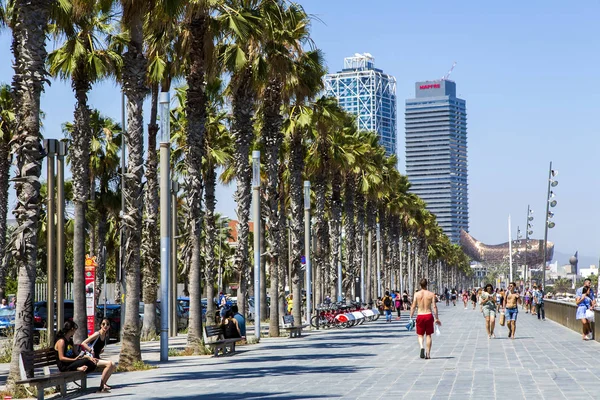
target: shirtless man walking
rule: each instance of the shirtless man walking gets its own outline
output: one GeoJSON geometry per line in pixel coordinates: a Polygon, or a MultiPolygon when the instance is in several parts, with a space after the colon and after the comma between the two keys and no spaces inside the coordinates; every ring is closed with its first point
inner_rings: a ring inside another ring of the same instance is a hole
{"type": "Polygon", "coordinates": [[[435,299],[435,294],[427,290],[427,279],[423,278],[420,281],[421,290],[417,291],[414,296],[410,312],[410,319],[412,320],[415,310],[415,308],[418,308],[416,323],[416,332],[418,336],[418,340],[420,347],[420,358],[430,359],[431,348],[432,344],[432,335],[434,332],[434,323],[441,326],[441,322],[438,317],[438,311],[435,299]],[[424,349],[424,336],[426,336],[426,344],[427,350],[424,349]]]}
{"type": "Polygon", "coordinates": [[[509,285],[508,291],[505,297],[504,304],[507,326],[509,330],[508,338],[514,339],[516,330],[516,323],[518,312],[518,302],[520,298],[520,294],[516,289],[516,284],[512,281],[509,285]]]}

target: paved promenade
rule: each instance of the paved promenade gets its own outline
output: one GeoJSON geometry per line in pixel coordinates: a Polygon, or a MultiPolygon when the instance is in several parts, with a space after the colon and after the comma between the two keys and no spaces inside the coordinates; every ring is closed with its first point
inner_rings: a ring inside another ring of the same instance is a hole
{"type": "MultiPolygon", "coordinates": [[[[523,312],[519,312],[516,340],[507,339],[507,328],[497,326],[497,338],[489,340],[485,332],[481,312],[441,304],[442,336],[435,337],[431,360],[420,359],[415,332],[406,332],[404,320],[388,324],[383,320],[345,330],[323,331],[298,339],[265,339],[258,345],[239,347],[239,354],[225,358],[197,357],[177,357],[153,370],[115,374],[110,381],[113,389],[111,394],[88,393],[77,398],[91,399],[113,397],[121,399],[329,399],[509,399],[600,399],[600,345],[593,341],[583,342],[580,335],[550,321],[542,322],[523,312]]],[[[157,344],[144,344],[145,359],[157,359],[157,344]]],[[[89,387],[97,387],[100,378],[96,373],[88,381],[89,387]]],[[[118,347],[110,344],[108,354],[117,354],[118,347]]],[[[173,343],[183,345],[185,339],[179,338],[173,343]]]]}

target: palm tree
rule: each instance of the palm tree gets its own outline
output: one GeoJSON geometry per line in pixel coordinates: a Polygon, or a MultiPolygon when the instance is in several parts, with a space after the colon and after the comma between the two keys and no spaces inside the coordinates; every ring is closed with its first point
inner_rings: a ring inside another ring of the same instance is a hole
{"type": "Polygon", "coordinates": [[[203,179],[205,183],[205,209],[206,213],[205,224],[205,268],[206,296],[208,300],[206,314],[207,324],[214,324],[215,305],[212,300],[215,296],[215,284],[214,279],[217,268],[215,257],[215,250],[219,238],[216,223],[221,220],[215,216],[216,199],[215,195],[217,179],[217,168],[231,164],[233,151],[233,142],[226,125],[227,113],[222,110],[223,101],[221,80],[216,79],[207,86],[207,91],[209,103],[207,115],[205,149],[204,154],[203,179]]]}
{"type": "Polygon", "coordinates": [[[290,235],[291,249],[289,256],[292,261],[290,282],[292,287],[293,301],[293,313],[295,320],[300,321],[301,317],[302,294],[301,289],[303,272],[302,271],[301,257],[305,251],[304,247],[303,178],[305,167],[306,145],[305,141],[312,127],[313,117],[313,108],[307,104],[322,88],[325,71],[322,53],[317,50],[304,53],[295,63],[295,81],[289,83],[294,94],[294,102],[287,112],[287,117],[284,123],[284,130],[289,151],[288,157],[289,183],[288,187],[291,219],[290,235]]]}
{"type": "Polygon", "coordinates": [[[14,0],[14,7],[10,25],[13,36],[12,48],[15,73],[13,77],[12,88],[15,113],[15,127],[11,144],[11,151],[16,161],[16,172],[14,180],[17,198],[16,206],[13,212],[17,220],[17,226],[12,237],[12,259],[18,269],[17,307],[15,325],[15,336],[8,385],[9,390],[13,390],[20,374],[19,367],[19,356],[22,351],[33,349],[33,297],[36,275],[38,221],[40,210],[40,182],[41,166],[43,155],[40,132],[40,98],[46,78],[45,62],[47,53],[45,46],[46,32],[52,0],[14,0]]]}
{"type": "MultiPolygon", "coordinates": [[[[92,136],[89,154],[90,162],[89,166],[90,172],[91,212],[86,213],[90,226],[90,251],[98,256],[97,267],[95,275],[95,305],[99,303],[106,266],[106,258],[103,250],[106,246],[109,223],[108,218],[115,214],[116,209],[120,207],[120,202],[117,198],[117,193],[111,191],[110,182],[116,180],[120,163],[120,157],[119,153],[122,139],[121,126],[110,118],[101,115],[99,111],[95,109],[90,111],[89,125],[92,136]],[[99,193],[96,195],[97,179],[99,183],[99,193]]],[[[72,138],[75,127],[73,123],[64,123],[63,132],[66,137],[72,138]]],[[[72,155],[68,154],[67,159],[69,163],[73,162],[72,155]]]]}
{"type": "Polygon", "coordinates": [[[183,72],[181,62],[182,58],[178,56],[179,39],[183,37],[181,26],[181,12],[173,12],[165,7],[156,7],[146,15],[145,26],[147,47],[148,69],[148,79],[151,90],[151,98],[150,119],[148,125],[148,154],[145,167],[146,185],[144,206],[145,210],[144,216],[142,260],[144,316],[142,331],[142,337],[154,335],[157,330],[156,321],[156,302],[159,285],[158,278],[160,266],[160,246],[158,233],[159,208],[158,155],[156,144],[157,135],[159,128],[157,124],[159,88],[162,92],[169,92],[172,80],[180,76],[183,72]]]}
{"type": "MultiPolygon", "coordinates": [[[[0,85],[0,299],[5,298],[6,273],[7,265],[5,258],[5,254],[7,231],[8,194],[9,186],[10,165],[12,158],[9,144],[11,140],[14,127],[13,125],[15,116],[12,103],[12,99],[9,85],[0,85]]],[[[0,22],[2,17],[0,15],[0,22]]]]}
{"type": "Polygon", "coordinates": [[[203,197],[202,162],[204,155],[207,109],[207,97],[205,91],[206,71],[207,67],[206,60],[212,53],[212,38],[210,28],[210,10],[206,2],[190,2],[186,11],[185,26],[188,44],[186,76],[186,81],[188,85],[185,107],[186,121],[186,132],[185,136],[186,146],[185,158],[186,174],[186,187],[188,195],[188,219],[190,223],[191,256],[188,274],[190,285],[190,310],[188,328],[188,346],[195,351],[199,350],[202,344],[201,277],[201,249],[202,210],[201,206],[203,197]]]}
{"type": "Polygon", "coordinates": [[[237,187],[235,198],[237,203],[238,233],[238,243],[234,260],[235,268],[239,274],[238,304],[240,313],[245,316],[247,311],[247,298],[249,266],[249,227],[251,196],[251,181],[252,173],[249,158],[254,135],[253,121],[257,94],[257,84],[266,71],[266,64],[260,56],[260,28],[259,7],[264,4],[256,0],[226,0],[228,12],[224,12],[220,18],[221,26],[226,27],[219,51],[220,62],[231,76],[228,91],[231,97],[232,121],[231,132],[234,139],[234,162],[237,187]]]}
{"type": "Polygon", "coordinates": [[[143,194],[142,186],[144,141],[143,128],[143,103],[147,90],[146,82],[147,62],[143,49],[144,40],[143,35],[143,17],[153,2],[140,2],[132,0],[121,0],[121,7],[123,11],[121,24],[123,31],[130,33],[126,51],[123,55],[122,84],[127,100],[127,128],[125,137],[128,150],[128,161],[123,188],[125,200],[125,208],[122,221],[124,234],[125,256],[123,263],[125,267],[126,306],[125,315],[121,317],[124,324],[119,364],[124,368],[129,368],[136,362],[141,361],[139,318],[140,279],[143,194]]]}
{"type": "MultiPolygon", "coordinates": [[[[112,31],[112,20],[111,5],[95,1],[83,3],[66,0],[59,6],[55,7],[53,17],[54,23],[51,27],[51,32],[57,37],[65,37],[64,44],[49,55],[48,64],[50,73],[63,79],[70,79],[76,99],[70,156],[74,187],[74,240],[73,244],[74,264],[74,321],[80,326],[86,326],[85,285],[84,273],[86,226],[86,208],[90,190],[90,147],[92,136],[90,125],[90,110],[87,104],[87,95],[93,84],[116,70],[122,64],[119,55],[105,46],[105,39],[112,31]]],[[[76,331],[75,340],[80,343],[87,337],[86,329],[76,331]]]]}
{"type": "MultiPolygon", "coordinates": [[[[293,94],[297,76],[296,63],[305,53],[303,45],[310,42],[309,31],[310,21],[304,10],[298,5],[293,3],[288,6],[277,2],[266,2],[265,7],[261,9],[261,20],[266,21],[263,37],[263,52],[268,67],[267,76],[261,89],[261,97],[263,101],[261,140],[264,146],[266,175],[267,179],[265,193],[267,201],[266,214],[268,221],[268,233],[267,238],[271,266],[270,277],[271,297],[269,334],[273,337],[279,337],[279,300],[279,279],[284,267],[284,260],[281,256],[281,250],[286,248],[283,234],[285,209],[279,209],[280,199],[285,193],[280,193],[280,166],[281,152],[284,136],[281,128],[283,123],[282,107],[293,94]]],[[[261,298],[261,306],[266,307],[266,295],[263,303],[261,298]]]]}
{"type": "Polygon", "coordinates": [[[327,261],[328,255],[328,250],[337,252],[337,249],[329,249],[329,228],[326,216],[326,205],[328,185],[333,175],[329,169],[331,157],[330,149],[332,145],[332,140],[335,130],[340,129],[345,114],[338,104],[337,99],[329,97],[322,97],[314,103],[312,137],[307,153],[307,174],[310,178],[315,194],[315,208],[316,242],[317,246],[314,258],[315,271],[316,303],[320,303],[329,285],[331,274],[327,261]]]}

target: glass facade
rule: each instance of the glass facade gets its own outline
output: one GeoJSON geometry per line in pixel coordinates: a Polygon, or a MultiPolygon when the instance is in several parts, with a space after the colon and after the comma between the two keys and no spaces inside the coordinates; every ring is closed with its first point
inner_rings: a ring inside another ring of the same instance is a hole
{"type": "Polygon", "coordinates": [[[366,53],[344,58],[344,69],[334,74],[328,74],[325,78],[325,89],[328,96],[336,97],[341,107],[357,116],[358,129],[363,130],[375,131],[379,134],[380,142],[385,148],[388,155],[396,154],[397,138],[396,115],[397,110],[396,95],[396,79],[380,70],[374,67],[374,59],[370,54],[366,53]]]}
{"type": "Polygon", "coordinates": [[[406,170],[411,186],[411,190],[426,202],[428,210],[435,215],[440,226],[453,243],[459,244],[461,228],[468,232],[468,190],[466,102],[456,97],[456,85],[453,81],[441,80],[416,83],[415,98],[406,100],[405,124],[406,132],[406,170]]]}

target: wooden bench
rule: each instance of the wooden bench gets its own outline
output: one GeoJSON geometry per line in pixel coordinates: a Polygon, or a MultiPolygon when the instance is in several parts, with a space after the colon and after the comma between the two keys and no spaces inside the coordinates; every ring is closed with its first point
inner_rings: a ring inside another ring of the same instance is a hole
{"type": "Polygon", "coordinates": [[[21,380],[15,383],[31,387],[36,387],[38,395],[38,400],[44,400],[44,389],[50,387],[59,386],[60,390],[61,396],[66,396],[66,386],[67,382],[81,381],[81,389],[85,391],[87,387],[86,376],[85,372],[77,371],[60,372],[50,373],[50,366],[57,366],[58,356],[56,350],[51,348],[32,351],[25,351],[21,353],[19,363],[21,380]],[[39,369],[43,369],[43,375],[34,373],[39,369]]]}
{"type": "Polygon", "coordinates": [[[282,317],[283,323],[283,329],[287,330],[289,334],[289,338],[301,337],[302,335],[302,329],[308,326],[309,325],[305,325],[295,326],[294,323],[294,319],[293,315],[285,315],[282,317]]]}
{"type": "Polygon", "coordinates": [[[243,339],[239,338],[225,339],[224,334],[223,327],[219,325],[215,326],[209,326],[205,325],[205,331],[206,337],[205,344],[210,347],[213,351],[215,357],[218,357],[220,352],[222,352],[222,355],[231,354],[235,353],[235,345],[237,341],[241,341],[243,339]]]}

